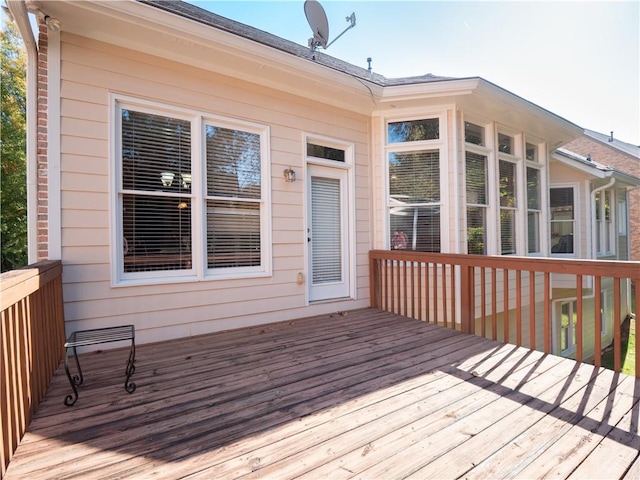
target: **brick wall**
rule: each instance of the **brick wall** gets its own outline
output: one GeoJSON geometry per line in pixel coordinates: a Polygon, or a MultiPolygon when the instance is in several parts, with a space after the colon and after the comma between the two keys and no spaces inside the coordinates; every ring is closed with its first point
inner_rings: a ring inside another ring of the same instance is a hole
{"type": "Polygon", "coordinates": [[[37,88],[38,92],[37,105],[37,210],[37,257],[39,261],[48,259],[49,252],[48,233],[49,222],[48,201],[48,87],[48,39],[47,28],[43,19],[39,18],[38,26],[39,30],[38,41],[38,69],[37,88]]]}
{"type": "MultiPolygon", "coordinates": [[[[619,171],[638,177],[640,177],[640,159],[627,154],[616,148],[584,135],[562,147],[585,157],[591,155],[592,160],[601,164],[612,167],[619,171]]],[[[629,226],[631,255],[630,259],[636,261],[640,261],[640,188],[635,188],[629,192],[630,225],[629,226]]]]}

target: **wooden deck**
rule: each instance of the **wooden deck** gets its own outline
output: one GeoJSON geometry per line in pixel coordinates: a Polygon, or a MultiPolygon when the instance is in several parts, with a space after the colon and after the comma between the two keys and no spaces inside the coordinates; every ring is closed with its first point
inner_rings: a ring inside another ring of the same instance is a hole
{"type": "Polygon", "coordinates": [[[83,355],[85,381],[75,407],[64,407],[63,400],[71,391],[63,369],[58,369],[45,398],[7,470],[6,479],[69,478],[370,478],[640,478],[639,379],[476,337],[380,311],[368,309],[137,347],[136,391],[129,396],[123,387],[127,350],[113,350],[83,355]]]}

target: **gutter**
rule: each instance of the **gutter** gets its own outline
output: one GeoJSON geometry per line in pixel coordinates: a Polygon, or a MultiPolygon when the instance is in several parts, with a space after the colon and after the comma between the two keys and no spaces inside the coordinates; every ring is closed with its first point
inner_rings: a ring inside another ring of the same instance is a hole
{"type": "Polygon", "coordinates": [[[23,0],[6,0],[7,5],[14,19],[24,43],[27,55],[26,113],[26,157],[27,163],[26,167],[27,181],[27,223],[28,257],[29,264],[38,262],[37,215],[38,200],[37,195],[37,75],[38,47],[31,26],[26,5],[23,0]]]}

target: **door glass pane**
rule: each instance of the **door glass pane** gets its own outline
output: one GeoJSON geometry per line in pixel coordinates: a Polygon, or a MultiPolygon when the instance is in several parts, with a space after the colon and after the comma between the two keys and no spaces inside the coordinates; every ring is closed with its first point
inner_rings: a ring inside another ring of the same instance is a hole
{"type": "Polygon", "coordinates": [[[312,244],[312,281],[313,285],[342,281],[342,242],[341,219],[341,187],[339,179],[318,177],[312,176],[311,181],[312,210],[311,214],[312,218],[311,240],[312,244]]]}
{"type": "Polygon", "coordinates": [[[311,143],[307,143],[307,156],[329,160],[341,162],[345,162],[345,150],[315,144],[311,143]]]}

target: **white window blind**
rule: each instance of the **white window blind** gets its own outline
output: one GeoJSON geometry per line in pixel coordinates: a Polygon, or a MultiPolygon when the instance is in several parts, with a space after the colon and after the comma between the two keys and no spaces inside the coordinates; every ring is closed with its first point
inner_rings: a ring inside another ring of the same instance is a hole
{"type": "Polygon", "coordinates": [[[312,227],[311,231],[312,245],[312,281],[314,285],[342,281],[342,241],[340,200],[341,196],[339,179],[311,176],[312,212],[312,227]]]}
{"type": "Polygon", "coordinates": [[[182,180],[191,176],[191,126],[189,121],[122,109],[121,114],[121,182],[120,197],[122,213],[123,258],[124,272],[129,273],[148,271],[189,269],[192,265],[191,238],[191,199],[190,184],[182,180]]]}
{"type": "Polygon", "coordinates": [[[440,226],[440,158],[439,151],[413,151],[409,152],[389,152],[389,188],[390,244],[393,249],[407,249],[431,252],[439,252],[441,248],[440,239],[441,235],[440,226]]]}
{"type": "Polygon", "coordinates": [[[527,193],[527,243],[528,253],[535,253],[540,252],[540,227],[541,205],[541,197],[540,170],[536,168],[527,167],[526,171],[527,193]]]}
{"type": "Polygon", "coordinates": [[[501,250],[501,254],[516,254],[516,211],[517,207],[516,184],[517,179],[516,176],[517,165],[509,161],[499,160],[499,184],[500,206],[500,228],[501,250]]]}

